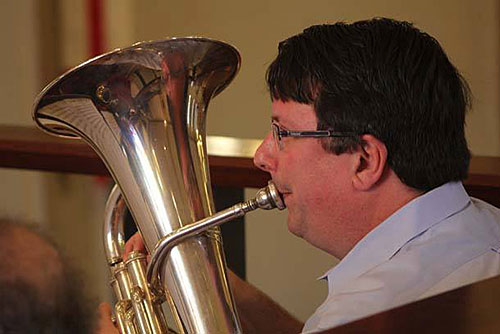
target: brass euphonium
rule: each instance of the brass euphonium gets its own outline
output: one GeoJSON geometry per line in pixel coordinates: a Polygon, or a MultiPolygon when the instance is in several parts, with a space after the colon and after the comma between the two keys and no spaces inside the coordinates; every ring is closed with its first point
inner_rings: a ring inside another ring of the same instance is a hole
{"type": "Polygon", "coordinates": [[[105,246],[112,273],[119,280],[124,267],[136,266],[129,270],[145,278],[146,286],[130,276],[121,286],[115,288],[122,313],[116,312],[121,332],[166,332],[166,327],[158,305],[165,299],[169,300],[179,331],[191,333],[240,333],[241,329],[232,296],[228,284],[220,234],[217,225],[259,208],[269,209],[284,206],[277,191],[272,184],[260,191],[255,199],[234,206],[214,215],[205,136],[205,117],[209,101],[226,87],[238,71],[240,58],[236,49],[224,43],[202,38],[181,38],[152,42],[144,42],[94,58],[71,70],[47,86],[36,100],[33,114],[36,122],[43,130],[55,135],[85,140],[103,160],[119,189],[113,190],[108,201],[105,222],[105,246]],[[121,255],[121,227],[125,202],[128,207],[152,258],[147,270],[144,259],[134,253],[124,265],[121,255]],[[132,317],[136,319],[120,323],[120,318],[132,317]]]}

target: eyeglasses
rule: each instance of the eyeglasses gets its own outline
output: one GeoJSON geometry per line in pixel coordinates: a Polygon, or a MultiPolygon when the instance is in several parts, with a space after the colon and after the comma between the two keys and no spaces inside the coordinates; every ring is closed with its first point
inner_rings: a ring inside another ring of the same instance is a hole
{"type": "Polygon", "coordinates": [[[345,137],[356,137],[360,134],[349,132],[335,132],[331,130],[324,130],[302,131],[297,131],[283,130],[276,122],[271,122],[273,137],[278,148],[281,149],[283,148],[282,139],[284,137],[290,137],[307,138],[305,137],[313,138],[336,137],[340,138],[345,137]]]}

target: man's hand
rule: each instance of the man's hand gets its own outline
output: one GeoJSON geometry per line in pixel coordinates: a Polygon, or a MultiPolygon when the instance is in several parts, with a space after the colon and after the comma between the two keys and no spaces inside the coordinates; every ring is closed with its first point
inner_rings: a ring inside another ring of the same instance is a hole
{"type": "MultiPolygon", "coordinates": [[[[96,334],[119,334],[119,332],[112,321],[112,308],[109,303],[104,302],[99,305],[98,310],[98,322],[97,327],[96,334]]],[[[129,253],[133,251],[137,251],[146,252],[145,246],[141,236],[139,232],[137,232],[126,242],[124,251],[123,255],[123,259],[126,260],[129,253]]]]}
{"type": "Polygon", "coordinates": [[[128,254],[133,251],[139,251],[145,253],[146,253],[146,251],[144,243],[142,237],[139,232],[136,232],[133,236],[129,238],[125,244],[125,247],[123,255],[124,260],[128,259],[128,254]]]}
{"type": "Polygon", "coordinates": [[[119,334],[119,332],[112,321],[112,309],[109,303],[104,302],[99,305],[98,310],[98,322],[97,329],[95,334],[119,334]]]}

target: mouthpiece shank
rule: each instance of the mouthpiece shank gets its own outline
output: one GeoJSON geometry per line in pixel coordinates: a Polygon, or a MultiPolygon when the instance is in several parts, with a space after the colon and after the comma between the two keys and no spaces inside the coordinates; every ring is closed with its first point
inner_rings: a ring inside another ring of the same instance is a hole
{"type": "Polygon", "coordinates": [[[158,269],[169,252],[179,243],[188,238],[203,232],[212,227],[217,226],[234,219],[243,216],[247,213],[260,208],[266,210],[277,208],[283,211],[285,205],[276,187],[270,180],[268,186],[259,190],[254,198],[244,202],[234,205],[211,216],[190,224],[186,225],[167,235],[158,242],[152,255],[151,260],[147,272],[147,279],[149,283],[158,278],[158,269]]]}

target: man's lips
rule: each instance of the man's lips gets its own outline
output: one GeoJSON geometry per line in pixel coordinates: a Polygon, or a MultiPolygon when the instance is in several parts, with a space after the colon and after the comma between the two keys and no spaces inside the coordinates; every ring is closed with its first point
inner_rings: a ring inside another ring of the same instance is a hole
{"type": "Polygon", "coordinates": [[[282,192],[284,193],[280,193],[283,200],[284,201],[288,200],[286,199],[292,194],[289,192],[282,192]]]}
{"type": "Polygon", "coordinates": [[[281,195],[283,196],[287,196],[292,193],[288,190],[282,188],[279,184],[275,183],[276,184],[276,188],[281,195]]]}
{"type": "Polygon", "coordinates": [[[285,199],[291,195],[291,191],[281,185],[280,184],[280,183],[274,180],[273,181],[283,201],[285,201],[285,199]]]}

